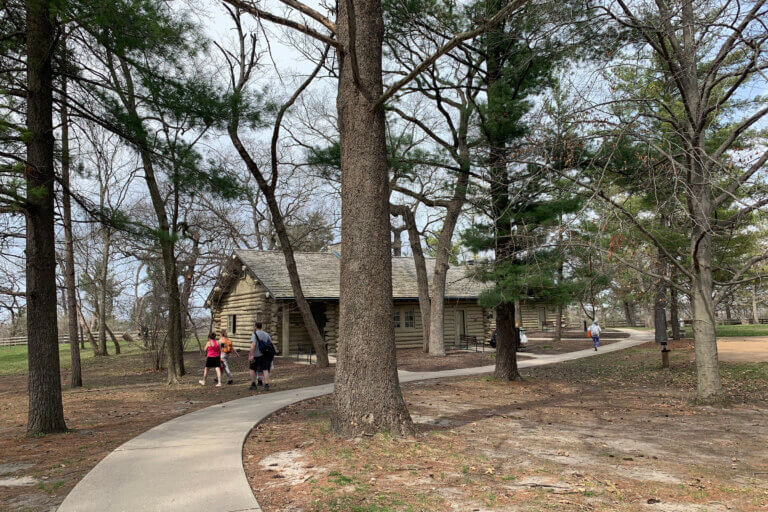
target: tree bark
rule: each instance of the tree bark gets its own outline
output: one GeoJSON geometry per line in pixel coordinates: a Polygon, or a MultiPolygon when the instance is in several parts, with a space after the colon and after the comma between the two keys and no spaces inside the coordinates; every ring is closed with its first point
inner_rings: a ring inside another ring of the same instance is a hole
{"type": "Polygon", "coordinates": [[[753,322],[755,325],[759,325],[760,321],[758,309],[757,294],[757,284],[753,284],[752,288],[751,299],[752,312],[753,322]]]}
{"type": "Polygon", "coordinates": [[[101,266],[99,270],[99,281],[100,285],[99,294],[98,314],[99,336],[98,340],[101,355],[105,356],[109,355],[107,347],[106,330],[107,302],[108,292],[107,288],[108,284],[109,247],[110,243],[109,228],[101,225],[102,245],[101,266]]]}
{"type": "MultiPolygon", "coordinates": [[[[429,354],[433,356],[445,356],[444,322],[445,310],[445,296],[447,273],[450,263],[450,253],[454,231],[466,199],[470,166],[468,145],[464,139],[459,152],[462,158],[461,171],[459,172],[453,195],[446,209],[446,215],[439,235],[430,294],[431,300],[430,321],[429,354]]],[[[466,116],[462,114],[462,121],[464,137],[466,137],[466,116]]]]}
{"type": "MultiPolygon", "coordinates": [[[[562,335],[563,305],[558,303],[556,311],[556,320],[554,338],[553,340],[557,342],[561,341],[562,335]]],[[[564,279],[564,261],[561,259],[557,270],[558,284],[562,284],[564,279]]],[[[558,238],[558,245],[562,244],[562,234],[558,238]]]]}
{"type": "Polygon", "coordinates": [[[721,402],[724,398],[719,367],[715,327],[715,306],[713,298],[712,255],[712,235],[709,227],[713,211],[709,178],[703,171],[701,163],[707,160],[694,158],[688,162],[690,167],[695,170],[692,180],[692,197],[689,203],[693,225],[690,251],[694,274],[691,293],[692,297],[694,343],[697,374],[697,399],[702,402],[721,402]]]}
{"type": "Polygon", "coordinates": [[[680,326],[679,309],[679,305],[677,289],[675,287],[669,286],[670,298],[670,320],[673,340],[680,340],[682,337],[680,326]]]}
{"type": "Polygon", "coordinates": [[[105,329],[113,343],[115,347],[115,354],[120,354],[121,352],[121,348],[119,342],[117,338],[109,327],[109,326],[105,324],[105,329]]]}
{"type": "MultiPolygon", "coordinates": [[[[67,89],[67,80],[66,75],[62,75],[62,99],[60,111],[61,123],[61,165],[63,190],[62,195],[62,218],[65,238],[64,257],[64,268],[67,303],[68,334],[70,345],[70,387],[75,388],[82,386],[82,375],[80,349],[78,330],[78,323],[73,230],[71,209],[70,182],[69,125],[68,107],[66,103],[67,89]]],[[[66,39],[62,39],[62,60],[67,63],[66,39]]]]}
{"type": "Polygon", "coordinates": [[[506,303],[502,304],[496,308],[496,333],[497,337],[496,358],[496,362],[494,374],[494,378],[501,381],[517,381],[522,379],[519,373],[517,362],[517,348],[519,344],[519,339],[518,332],[515,326],[515,310],[514,303],[506,303]]]}
{"type": "Polygon", "coordinates": [[[392,227],[391,231],[393,236],[392,243],[392,255],[395,257],[402,257],[402,242],[401,233],[407,228],[401,227],[392,227]]]}
{"type": "MultiPolygon", "coordinates": [[[[658,279],[655,285],[654,306],[654,317],[655,339],[656,343],[666,343],[668,340],[666,325],[666,301],[667,285],[662,279],[658,279]]],[[[663,260],[663,256],[660,252],[657,256],[656,269],[656,273],[662,276],[666,274],[666,266],[663,260]]]]}
{"type": "Polygon", "coordinates": [[[630,301],[627,300],[623,301],[625,320],[627,327],[633,327],[635,324],[634,305],[630,301]]]}
{"type": "Polygon", "coordinates": [[[390,205],[391,210],[393,215],[398,215],[402,217],[408,233],[410,245],[413,256],[417,279],[417,286],[420,312],[422,317],[422,322],[423,340],[422,349],[424,353],[429,353],[430,327],[430,317],[431,303],[425,256],[422,249],[420,235],[417,228],[414,213],[407,206],[401,205],[390,205]]]}
{"type": "Polygon", "coordinates": [[[340,56],[337,107],[340,130],[342,218],[342,251],[340,283],[340,320],[338,353],[333,398],[332,430],[338,435],[353,436],[385,430],[397,435],[413,435],[414,429],[402,395],[397,374],[393,322],[391,247],[389,236],[389,189],[384,110],[374,106],[382,91],[382,44],[384,27],[380,0],[339,1],[337,30],[339,42],[345,50],[340,56]]]}
{"type": "Polygon", "coordinates": [[[86,333],[93,352],[94,356],[97,356],[99,352],[99,348],[97,342],[93,336],[92,331],[88,325],[83,314],[81,307],[78,304],[77,309],[78,316],[80,320],[81,330],[86,333]]]}
{"type": "Polygon", "coordinates": [[[27,100],[26,128],[28,132],[26,178],[27,201],[26,206],[26,286],[28,353],[28,412],[27,433],[36,434],[66,431],[62,401],[57,322],[56,261],[54,223],[54,183],[56,179],[54,167],[53,106],[53,80],[52,59],[56,43],[53,8],[46,0],[26,0],[27,100]]]}

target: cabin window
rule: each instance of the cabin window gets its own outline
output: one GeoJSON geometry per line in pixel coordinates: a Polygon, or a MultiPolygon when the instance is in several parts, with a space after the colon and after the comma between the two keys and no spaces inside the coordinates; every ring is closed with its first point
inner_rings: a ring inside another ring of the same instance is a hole
{"type": "Polygon", "coordinates": [[[415,324],[415,317],[414,312],[411,308],[411,310],[406,310],[404,316],[404,324],[405,328],[414,328],[415,324]]]}
{"type": "Polygon", "coordinates": [[[232,335],[237,333],[237,315],[228,315],[227,320],[227,328],[228,334],[232,335]]]}
{"type": "Polygon", "coordinates": [[[401,328],[401,315],[400,311],[395,311],[394,314],[394,327],[397,328],[401,328]]]}

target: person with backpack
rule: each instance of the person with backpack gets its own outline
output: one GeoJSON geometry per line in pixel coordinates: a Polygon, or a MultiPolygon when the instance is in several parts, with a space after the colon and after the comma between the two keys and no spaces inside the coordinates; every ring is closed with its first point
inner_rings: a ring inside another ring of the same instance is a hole
{"type": "Polygon", "coordinates": [[[221,352],[219,344],[216,339],[215,333],[211,332],[208,337],[208,341],[204,348],[207,352],[207,357],[202,380],[199,380],[200,385],[205,385],[207,378],[209,368],[215,368],[217,379],[216,387],[221,387],[221,352]]]}
{"type": "Polygon", "coordinates": [[[599,325],[597,320],[595,319],[590,327],[588,332],[592,339],[593,343],[594,350],[597,351],[599,346],[601,329],[599,325]]]}
{"type": "Polygon", "coordinates": [[[229,385],[233,384],[233,374],[229,366],[229,358],[233,353],[236,357],[240,357],[237,351],[233,346],[232,342],[227,337],[227,333],[225,329],[222,329],[219,340],[219,345],[221,349],[221,362],[222,370],[227,374],[228,378],[227,384],[229,385]]]}
{"type": "Polygon", "coordinates": [[[257,389],[257,373],[260,378],[258,378],[258,386],[264,385],[265,391],[269,391],[270,372],[276,351],[269,334],[262,330],[262,323],[257,321],[251,339],[251,348],[249,354],[251,381],[250,389],[257,389]]]}

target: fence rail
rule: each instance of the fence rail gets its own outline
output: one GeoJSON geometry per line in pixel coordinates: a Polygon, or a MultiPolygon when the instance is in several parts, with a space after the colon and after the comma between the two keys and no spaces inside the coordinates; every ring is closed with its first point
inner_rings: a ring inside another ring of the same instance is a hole
{"type": "MultiPolygon", "coordinates": [[[[0,339],[0,347],[23,346],[28,344],[28,336],[19,336],[17,337],[12,337],[0,339]]],[[[58,342],[61,344],[69,343],[69,335],[60,335],[58,338],[58,342]]],[[[114,334],[118,339],[122,339],[124,332],[115,332],[114,334]]]]}

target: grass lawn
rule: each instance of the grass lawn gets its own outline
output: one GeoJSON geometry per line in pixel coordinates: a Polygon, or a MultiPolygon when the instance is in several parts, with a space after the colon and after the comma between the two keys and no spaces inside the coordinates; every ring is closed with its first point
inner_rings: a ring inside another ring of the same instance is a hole
{"type": "MultiPolygon", "coordinates": [[[[27,346],[0,347],[0,376],[6,375],[27,374],[27,346]]],[[[62,370],[69,370],[71,366],[70,351],[69,344],[59,344],[60,363],[62,370]]],[[[134,343],[123,342],[121,345],[121,355],[116,357],[123,357],[140,353],[140,348],[134,343]]],[[[85,349],[81,349],[81,364],[85,365],[95,358],[89,345],[85,349]]],[[[108,347],[111,354],[114,354],[114,346],[109,342],[108,347]]]]}
{"type": "Polygon", "coordinates": [[[764,336],[768,336],[768,324],[749,324],[747,325],[720,325],[716,326],[716,333],[718,337],[739,337],[764,336]]]}
{"type": "MultiPolygon", "coordinates": [[[[8,375],[27,374],[27,346],[20,345],[9,347],[0,347],[0,376],[8,375]]],[[[142,353],[141,347],[136,342],[130,343],[126,341],[121,341],[121,354],[117,357],[118,359],[128,356],[136,356],[142,353]]],[[[70,350],[69,344],[59,344],[60,363],[62,371],[70,370],[71,365],[70,350]]],[[[87,365],[95,359],[100,359],[95,357],[89,344],[85,348],[81,348],[81,365],[87,365]]],[[[185,347],[189,350],[197,346],[197,342],[192,338],[185,343],[185,347]]],[[[111,341],[108,341],[108,349],[110,356],[114,358],[114,346],[111,341]]]]}
{"type": "MultiPolygon", "coordinates": [[[[719,337],[741,337],[764,336],[768,336],[768,324],[749,324],[745,325],[716,325],[716,335],[719,337]]],[[[632,329],[640,331],[653,331],[654,327],[633,327],[632,329]]],[[[685,326],[686,336],[692,336],[692,326],[685,326]]]]}
{"type": "Polygon", "coordinates": [[[248,479],[264,511],[303,510],[309,512],[388,512],[465,510],[530,512],[549,511],[581,511],[626,512],[642,510],[676,512],[768,511],[768,460],[765,447],[768,442],[768,363],[721,363],[723,384],[731,404],[725,408],[701,407],[692,404],[696,381],[692,347],[688,342],[672,343],[671,370],[661,370],[658,348],[653,344],[561,364],[524,370],[524,382],[502,383],[483,377],[404,384],[404,396],[418,431],[415,439],[400,439],[384,434],[362,439],[340,439],[330,433],[330,399],[320,398],[292,406],[267,419],[251,433],[242,451],[248,479]]]}

